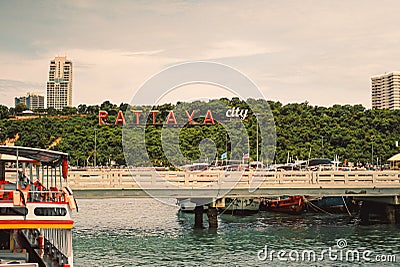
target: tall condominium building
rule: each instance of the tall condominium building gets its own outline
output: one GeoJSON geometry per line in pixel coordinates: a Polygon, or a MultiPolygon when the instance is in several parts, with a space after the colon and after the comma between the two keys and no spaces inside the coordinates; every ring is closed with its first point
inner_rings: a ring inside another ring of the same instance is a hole
{"type": "Polygon", "coordinates": [[[27,95],[28,96],[16,97],[15,100],[15,106],[20,103],[22,102],[23,103],[31,110],[38,109],[44,109],[44,96],[37,94],[28,92],[27,95]]]}
{"type": "Polygon", "coordinates": [[[371,77],[372,89],[372,109],[387,109],[391,110],[400,109],[400,72],[391,72],[371,77]]]}
{"type": "Polygon", "coordinates": [[[65,57],[55,57],[55,59],[50,62],[49,78],[47,84],[47,108],[52,107],[56,109],[61,109],[68,106],[72,106],[72,62],[65,57]]]}

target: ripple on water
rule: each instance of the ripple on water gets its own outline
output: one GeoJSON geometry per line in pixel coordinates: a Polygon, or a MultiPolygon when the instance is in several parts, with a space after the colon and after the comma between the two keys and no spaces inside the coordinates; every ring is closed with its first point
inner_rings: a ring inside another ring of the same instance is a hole
{"type": "MultiPolygon", "coordinates": [[[[343,215],[332,216],[317,214],[307,214],[294,216],[262,212],[256,215],[245,217],[240,217],[225,215],[219,217],[219,228],[215,230],[204,229],[200,230],[193,230],[194,215],[177,213],[177,208],[151,199],[110,199],[108,200],[78,200],[80,212],[75,215],[75,224],[73,234],[75,266],[251,266],[270,265],[265,263],[260,264],[257,258],[257,252],[266,245],[272,249],[321,249],[325,249],[335,245],[337,239],[346,239],[349,248],[372,249],[377,253],[396,254],[400,260],[399,246],[400,236],[399,226],[383,225],[360,226],[355,220],[343,215]]],[[[296,265],[309,266],[309,263],[296,263],[296,265]]],[[[207,226],[207,217],[204,215],[204,225],[207,226]]],[[[168,202],[175,203],[174,199],[168,202]]]]}

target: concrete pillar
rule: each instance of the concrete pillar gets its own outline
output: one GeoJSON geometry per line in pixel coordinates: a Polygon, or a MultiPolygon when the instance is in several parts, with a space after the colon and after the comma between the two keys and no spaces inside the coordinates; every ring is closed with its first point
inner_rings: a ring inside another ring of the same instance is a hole
{"type": "Polygon", "coordinates": [[[386,214],[386,218],[388,222],[388,223],[393,224],[397,223],[396,222],[396,210],[395,206],[391,205],[387,205],[385,209],[386,214]]]}
{"type": "Polygon", "coordinates": [[[204,209],[202,205],[198,206],[196,206],[194,210],[195,216],[195,221],[194,228],[198,229],[202,229],[203,227],[203,213],[204,209]]]}
{"type": "Polygon", "coordinates": [[[368,202],[364,201],[363,202],[360,209],[360,216],[361,224],[367,224],[369,221],[370,208],[368,204],[368,202]]]}
{"type": "Polygon", "coordinates": [[[396,224],[400,224],[400,206],[398,205],[394,206],[395,208],[395,216],[396,224]]]}
{"type": "Polygon", "coordinates": [[[214,207],[209,207],[207,211],[208,219],[209,223],[209,227],[210,229],[214,228],[214,229],[218,228],[218,216],[217,218],[218,213],[217,209],[214,207]]]}

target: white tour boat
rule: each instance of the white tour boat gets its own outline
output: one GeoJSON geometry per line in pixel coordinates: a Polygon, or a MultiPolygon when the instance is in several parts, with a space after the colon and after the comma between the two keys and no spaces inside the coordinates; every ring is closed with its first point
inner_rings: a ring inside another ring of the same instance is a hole
{"type": "Polygon", "coordinates": [[[31,148],[14,146],[0,146],[0,264],[14,264],[11,266],[57,266],[64,267],[73,266],[72,233],[73,221],[70,213],[78,207],[70,189],[63,185],[68,175],[68,154],[60,152],[31,148]]]}

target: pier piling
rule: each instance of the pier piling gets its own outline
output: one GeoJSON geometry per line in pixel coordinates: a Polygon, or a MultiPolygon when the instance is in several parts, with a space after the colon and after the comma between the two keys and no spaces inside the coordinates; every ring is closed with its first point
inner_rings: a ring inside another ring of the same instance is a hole
{"type": "Polygon", "coordinates": [[[214,229],[218,228],[218,212],[216,208],[214,207],[209,207],[207,211],[208,219],[209,223],[209,227],[210,229],[214,229]]]}
{"type": "Polygon", "coordinates": [[[391,224],[395,224],[396,222],[396,210],[395,206],[389,205],[387,205],[385,210],[386,212],[386,216],[387,222],[391,224]]]}
{"type": "Polygon", "coordinates": [[[195,221],[194,228],[197,229],[202,229],[203,227],[203,213],[204,209],[202,205],[197,205],[194,210],[195,216],[195,221]]]}
{"type": "Polygon", "coordinates": [[[360,211],[360,218],[362,224],[368,224],[372,222],[376,222],[379,221],[384,223],[395,224],[400,224],[400,206],[391,204],[368,201],[363,201],[360,211]]]}
{"type": "Polygon", "coordinates": [[[368,204],[369,204],[368,202],[364,201],[361,206],[360,211],[360,219],[362,224],[367,224],[369,221],[370,212],[370,208],[368,204]]]}

